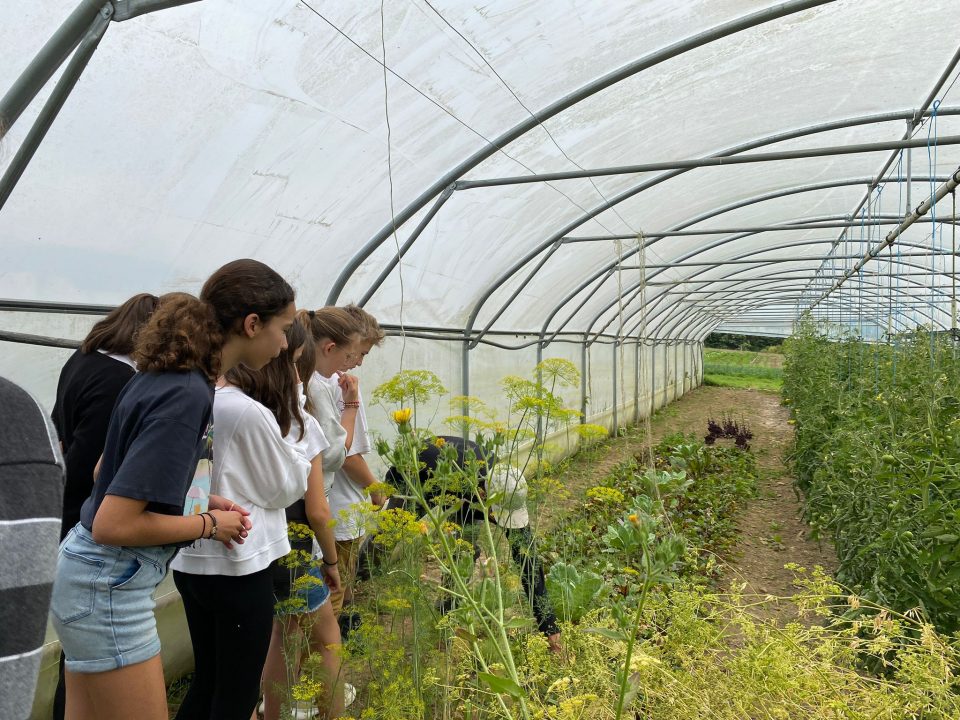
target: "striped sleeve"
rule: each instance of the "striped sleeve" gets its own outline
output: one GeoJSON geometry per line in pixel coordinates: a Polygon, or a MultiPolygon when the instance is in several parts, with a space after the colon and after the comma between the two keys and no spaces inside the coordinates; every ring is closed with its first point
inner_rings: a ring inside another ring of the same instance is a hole
{"type": "Polygon", "coordinates": [[[25,718],[29,716],[36,684],[56,563],[63,489],[63,466],[55,434],[46,414],[28,393],[0,377],[0,536],[0,718],[25,718]]]}

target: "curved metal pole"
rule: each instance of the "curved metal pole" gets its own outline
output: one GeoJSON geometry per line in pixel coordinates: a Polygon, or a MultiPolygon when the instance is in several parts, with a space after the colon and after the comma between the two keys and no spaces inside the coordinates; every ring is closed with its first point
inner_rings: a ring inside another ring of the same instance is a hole
{"type": "MultiPolygon", "coordinates": [[[[756,288],[761,287],[770,282],[777,282],[760,278],[724,279],[718,278],[717,282],[731,282],[735,285],[740,284],[753,283],[752,287],[756,288]]],[[[659,318],[666,308],[661,308],[651,317],[648,315],[642,321],[648,323],[659,318]]],[[[901,280],[905,283],[916,285],[925,289],[928,287],[920,282],[901,276],[901,280]]],[[[638,308],[625,318],[625,322],[632,320],[637,314],[643,311],[643,308],[638,308]]],[[[660,300],[664,299],[668,296],[662,293],[653,298],[655,304],[658,304],[660,300]]],[[[902,261],[898,264],[908,265],[923,269],[928,269],[924,266],[902,261]]],[[[714,291],[714,294],[718,294],[731,289],[731,286],[714,291]]],[[[699,271],[692,276],[693,277],[716,268],[708,268],[707,270],[699,271]]],[[[791,271],[784,272],[806,272],[807,268],[801,268],[791,271]]],[[[683,302],[683,298],[674,303],[674,305],[683,302]]],[[[730,274],[735,274],[743,270],[737,270],[730,274]]],[[[647,307],[647,312],[649,313],[652,308],[647,307]]],[[[886,287],[879,284],[875,284],[879,287],[886,287]]],[[[744,253],[745,256],[753,253],[744,253]]],[[[706,298],[699,298],[702,300],[708,299],[706,298]]],[[[798,278],[798,280],[803,280],[803,278],[798,278]]],[[[632,329],[636,330],[636,326],[632,329]]]]}
{"type": "Polygon", "coordinates": [[[21,73],[0,101],[0,138],[4,137],[33,99],[78,45],[105,4],[105,0],[81,0],[77,6],[48,40],[30,63],[21,73]]]}
{"type": "MultiPolygon", "coordinates": [[[[750,232],[714,241],[688,252],[675,259],[678,262],[682,262],[701,253],[727,243],[757,234],[750,232]]],[[[618,301],[615,297],[595,316],[585,331],[590,333],[594,324],[599,321],[600,317],[612,308],[618,301]]],[[[689,276],[690,279],[712,269],[708,267],[689,276]]],[[[654,277],[666,269],[654,271],[644,282],[648,282],[650,278],[654,277]]],[[[638,282],[625,292],[631,292],[642,284],[638,282]]],[[[746,255],[739,255],[728,259],[737,259],[750,256],[746,255]]],[[[772,248],[758,248],[752,252],[767,250],[772,248]]],[[[720,212],[712,212],[709,216],[714,216],[720,212]]],[[[798,222],[811,222],[810,218],[798,222]]],[[[825,219],[834,219],[834,217],[829,217],[825,219]]],[[[724,208],[723,212],[728,211],[724,208]]]]}
{"type": "Polygon", "coordinates": [[[790,0],[714,27],[660,49],[586,84],[577,90],[533,114],[493,140],[490,144],[475,153],[444,175],[394,217],[350,260],[336,280],[327,297],[326,305],[335,305],[348,280],[359,267],[399,226],[404,224],[441,191],[504,147],[544,122],[581,101],[629,77],[689,51],[744,30],[799,12],[828,3],[834,0],[790,0]]]}
{"type": "MultiPolygon", "coordinates": [[[[730,259],[736,260],[744,257],[748,257],[764,252],[782,249],[776,245],[771,247],[761,248],[752,250],[736,255],[730,259]]],[[[668,296],[662,292],[656,294],[652,299],[652,306],[655,307],[659,302],[668,296]]],[[[705,272],[716,269],[715,267],[709,267],[699,271],[689,276],[687,280],[693,279],[705,272]]],[[[626,316],[626,321],[629,321],[639,313],[643,312],[644,308],[639,308],[626,316]]],[[[653,319],[657,319],[663,311],[656,312],[652,319],[648,316],[644,318],[643,322],[649,322],[653,319]]],[[[757,285],[761,285],[765,282],[762,280],[756,280],[757,285]]],[[[833,243],[833,240],[827,240],[819,242],[823,243],[833,243]]],[[[646,309],[648,313],[652,308],[650,307],[651,303],[649,303],[646,309]]],[[[920,245],[916,245],[911,243],[909,246],[924,247],[920,245]]],[[[692,251],[692,254],[697,254],[698,251],[692,251]]],[[[636,329],[636,326],[629,331],[631,332],[636,329]]],[[[717,281],[723,282],[722,278],[717,281]]],[[[607,309],[613,306],[611,304],[607,309]]],[[[747,279],[748,283],[751,280],[747,279]]],[[[638,282],[637,286],[641,285],[638,282]]],[[[631,302],[633,298],[627,303],[631,302]]],[[[687,259],[685,256],[683,259],[687,259]]]]}
{"type": "MultiPolygon", "coordinates": [[[[696,256],[705,251],[748,237],[759,234],[755,232],[748,232],[715,240],[682,255],[674,260],[681,262],[696,256]]],[[[656,270],[643,280],[635,283],[624,291],[629,293],[646,284],[649,280],[666,271],[668,267],[656,270]]],[[[618,301],[615,297],[595,316],[586,329],[587,333],[591,332],[594,324],[600,320],[598,319],[615,305],[618,301]]],[[[690,223],[700,221],[738,207],[740,203],[707,213],[695,219],[690,223]]],[[[794,221],[799,224],[808,222],[840,219],[839,216],[819,216],[815,218],[804,218],[794,221]]],[[[560,332],[573,316],[572,314],[565,323],[559,326],[555,334],[560,332]]],[[[711,268],[707,268],[689,277],[694,277],[711,268]]],[[[650,247],[656,240],[655,238],[643,248],[650,247]]],[[[731,259],[738,259],[739,256],[731,259]]]]}
{"type": "Polygon", "coordinates": [[[390,274],[423,231],[451,196],[453,192],[452,188],[447,188],[440,195],[429,211],[399,249],[398,253],[390,260],[377,278],[358,303],[359,307],[364,307],[390,274]]]}
{"type": "MultiPolygon", "coordinates": [[[[520,259],[484,292],[473,308],[465,330],[471,334],[482,307],[503,283],[507,281],[545,248],[601,213],[634,196],[669,179],[679,176],[690,170],[675,170],[641,182],[599,205],[565,226],[520,259]]],[[[716,152],[708,157],[719,157],[743,152],[759,147],[833,130],[912,118],[917,111],[910,110],[876,114],[817,124],[760,138],[716,152]]],[[[938,108],[938,115],[960,115],[960,107],[938,108]]],[[[600,271],[595,277],[616,264],[612,263],[600,271]]],[[[626,256],[633,256],[633,251],[626,256]]]]}
{"type": "MultiPolygon", "coordinates": [[[[883,301],[889,297],[889,287],[885,284],[868,281],[864,279],[863,284],[865,287],[864,291],[871,297],[883,301]]],[[[666,332],[671,333],[679,330],[683,321],[680,317],[685,314],[681,311],[676,318],[668,318],[663,325],[662,328],[658,327],[658,332],[662,329],[666,332]]],[[[921,315],[929,319],[932,324],[943,325],[935,320],[933,314],[929,314],[922,309],[922,306],[912,306],[911,309],[921,315]]],[[[909,280],[904,280],[904,281],[925,289],[929,287],[917,281],[909,280]]],[[[689,307],[694,308],[702,307],[695,304],[689,307]]],[[[798,276],[798,280],[802,282],[804,278],[798,276]]],[[[803,285],[799,285],[798,288],[802,290],[803,285]]],[[[875,319],[879,320],[878,315],[875,319]]]]}

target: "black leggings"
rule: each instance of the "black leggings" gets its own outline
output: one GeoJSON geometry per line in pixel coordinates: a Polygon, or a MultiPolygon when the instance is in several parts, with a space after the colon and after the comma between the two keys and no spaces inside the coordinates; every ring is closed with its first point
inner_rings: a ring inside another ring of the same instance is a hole
{"type": "Polygon", "coordinates": [[[174,571],[174,581],[182,597],[195,658],[195,671],[190,688],[176,716],[176,720],[249,720],[258,700],[262,670],[270,642],[275,603],[271,568],[244,576],[195,575],[174,571]]]}

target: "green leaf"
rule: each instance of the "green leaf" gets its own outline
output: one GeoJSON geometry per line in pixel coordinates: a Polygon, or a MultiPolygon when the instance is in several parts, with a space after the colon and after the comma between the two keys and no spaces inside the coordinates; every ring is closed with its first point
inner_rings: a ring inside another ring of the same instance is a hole
{"type": "Polygon", "coordinates": [[[525,695],[523,689],[512,680],[485,672],[478,672],[478,678],[486,683],[492,691],[498,694],[506,694],[518,700],[525,695]]]}
{"type": "Polygon", "coordinates": [[[583,631],[586,633],[596,634],[607,638],[619,641],[626,641],[627,637],[622,632],[618,630],[606,628],[599,628],[595,627],[593,628],[587,628],[583,631]]]}

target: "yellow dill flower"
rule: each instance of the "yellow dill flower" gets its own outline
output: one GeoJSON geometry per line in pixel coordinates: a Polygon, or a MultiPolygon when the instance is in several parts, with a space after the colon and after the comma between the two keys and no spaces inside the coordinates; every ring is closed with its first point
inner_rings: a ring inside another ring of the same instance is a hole
{"type": "Polygon", "coordinates": [[[617,489],[604,486],[596,486],[589,488],[586,492],[587,498],[600,504],[605,504],[618,505],[624,502],[624,494],[617,489]]]}
{"type": "Polygon", "coordinates": [[[295,522],[288,522],[288,537],[293,540],[300,539],[309,539],[313,537],[313,532],[310,527],[304,524],[295,522]]]}
{"type": "Polygon", "coordinates": [[[409,422],[412,417],[412,409],[408,408],[402,408],[402,409],[394,411],[392,415],[394,422],[399,425],[403,425],[409,422]]]}
{"type": "Polygon", "coordinates": [[[307,678],[301,678],[291,689],[291,694],[294,700],[299,701],[312,701],[323,692],[323,684],[307,678]]]}

